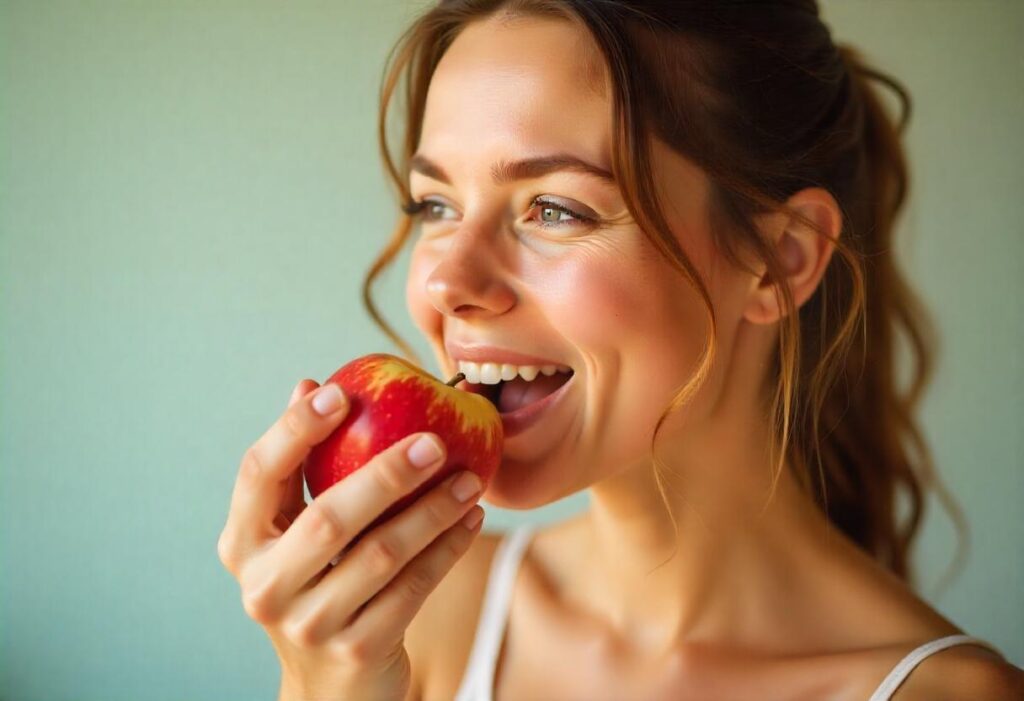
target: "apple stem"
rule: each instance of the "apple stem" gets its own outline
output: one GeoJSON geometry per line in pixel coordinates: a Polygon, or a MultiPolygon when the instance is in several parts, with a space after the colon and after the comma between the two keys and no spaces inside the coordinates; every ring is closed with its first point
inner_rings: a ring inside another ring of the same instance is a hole
{"type": "Polygon", "coordinates": [[[455,387],[456,384],[466,378],[465,373],[459,372],[450,380],[446,384],[451,387],[455,387]]]}

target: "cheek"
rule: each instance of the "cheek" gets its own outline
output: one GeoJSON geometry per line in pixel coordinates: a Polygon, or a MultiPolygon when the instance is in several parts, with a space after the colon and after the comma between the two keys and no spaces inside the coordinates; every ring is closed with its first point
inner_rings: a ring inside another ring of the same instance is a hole
{"type": "Polygon", "coordinates": [[[603,246],[598,250],[579,251],[563,258],[547,272],[540,286],[536,287],[543,300],[542,307],[546,309],[552,327],[558,329],[567,341],[586,354],[600,351],[608,342],[609,336],[630,325],[634,320],[633,310],[638,302],[635,284],[630,284],[631,269],[621,264],[623,252],[607,250],[603,246]]]}
{"type": "MultiPolygon", "coordinates": [[[[579,478],[589,483],[643,462],[649,453],[651,435],[662,411],[668,406],[678,388],[689,379],[706,341],[707,327],[702,299],[683,277],[657,256],[641,250],[619,251],[614,255],[587,256],[566,264],[549,283],[553,325],[580,351],[587,366],[585,400],[588,412],[581,443],[593,451],[583,462],[588,465],[587,475],[579,478]]],[[[663,434],[674,429],[666,424],[663,434]]]]}
{"type": "Polygon", "coordinates": [[[657,345],[667,344],[682,349],[679,344],[699,346],[703,339],[701,333],[702,306],[699,296],[682,277],[662,261],[635,251],[618,251],[613,254],[589,255],[567,261],[547,283],[552,320],[570,341],[593,353],[636,351],[648,354],[658,352],[657,345]]]}

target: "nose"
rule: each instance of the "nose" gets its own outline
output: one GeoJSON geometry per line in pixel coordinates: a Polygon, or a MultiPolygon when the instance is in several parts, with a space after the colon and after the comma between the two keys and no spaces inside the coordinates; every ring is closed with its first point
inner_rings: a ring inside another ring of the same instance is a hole
{"type": "Polygon", "coordinates": [[[455,236],[451,244],[441,256],[440,261],[425,282],[428,297],[435,308],[443,315],[468,319],[477,316],[501,315],[514,306],[517,300],[515,292],[509,284],[496,253],[480,233],[464,229],[455,236]]]}

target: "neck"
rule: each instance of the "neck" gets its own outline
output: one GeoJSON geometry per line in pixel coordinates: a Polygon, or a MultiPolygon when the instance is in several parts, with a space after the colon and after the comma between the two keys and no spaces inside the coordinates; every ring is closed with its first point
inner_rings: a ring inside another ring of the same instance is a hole
{"type": "Polygon", "coordinates": [[[736,415],[734,421],[724,422],[720,416],[688,432],[685,441],[659,436],[658,456],[663,466],[663,485],[677,525],[673,526],[649,463],[622,472],[591,487],[591,508],[579,521],[585,554],[575,592],[586,609],[619,635],[648,650],[667,650],[685,641],[759,639],[759,624],[770,634],[771,616],[781,608],[780,594],[791,590],[793,568],[807,568],[823,550],[830,535],[828,522],[798,486],[786,465],[772,486],[774,466],[769,463],[767,433],[750,430],[759,424],[752,415],[736,415]]]}

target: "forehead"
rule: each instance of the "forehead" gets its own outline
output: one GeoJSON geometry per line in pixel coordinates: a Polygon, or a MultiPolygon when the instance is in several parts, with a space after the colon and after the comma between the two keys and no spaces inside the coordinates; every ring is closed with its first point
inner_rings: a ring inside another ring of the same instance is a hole
{"type": "Polygon", "coordinates": [[[565,20],[527,17],[508,22],[493,18],[472,23],[461,31],[440,61],[429,85],[419,151],[440,161],[467,160],[474,152],[490,159],[567,150],[601,165],[609,166],[611,118],[602,62],[588,32],[565,20]]]}

